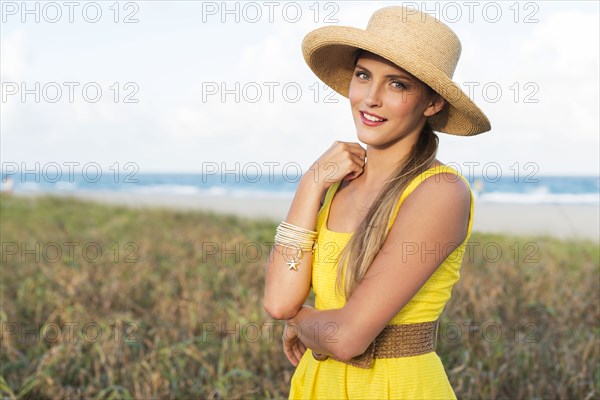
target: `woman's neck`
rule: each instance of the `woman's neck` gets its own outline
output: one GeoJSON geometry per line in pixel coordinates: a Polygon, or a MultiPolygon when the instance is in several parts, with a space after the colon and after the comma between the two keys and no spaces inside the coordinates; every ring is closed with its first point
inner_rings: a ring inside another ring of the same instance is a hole
{"type": "Polygon", "coordinates": [[[382,150],[367,146],[367,159],[363,173],[358,179],[362,178],[360,182],[360,186],[367,191],[379,191],[386,181],[399,166],[403,159],[405,159],[409,154],[411,149],[407,148],[392,152],[388,149],[382,150]]]}
{"type": "MultiPolygon", "coordinates": [[[[367,160],[362,174],[357,178],[353,180],[357,189],[363,192],[374,192],[378,193],[399,166],[403,159],[407,158],[409,151],[404,154],[397,156],[393,158],[388,156],[389,153],[384,156],[380,153],[371,149],[367,148],[367,160]]],[[[436,158],[428,168],[442,164],[436,158]]]]}

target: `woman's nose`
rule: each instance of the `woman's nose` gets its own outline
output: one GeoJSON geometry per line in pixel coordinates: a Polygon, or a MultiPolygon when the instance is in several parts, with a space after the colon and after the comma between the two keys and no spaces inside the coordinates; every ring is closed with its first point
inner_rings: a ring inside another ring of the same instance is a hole
{"type": "Polygon", "coordinates": [[[370,107],[380,106],[381,105],[381,101],[380,90],[379,86],[375,84],[371,84],[369,87],[368,91],[365,98],[365,104],[370,107]]]}

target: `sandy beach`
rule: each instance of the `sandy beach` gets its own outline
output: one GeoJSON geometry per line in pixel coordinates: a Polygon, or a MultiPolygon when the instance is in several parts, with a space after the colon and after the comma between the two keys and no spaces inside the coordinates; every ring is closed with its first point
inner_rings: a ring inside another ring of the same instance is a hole
{"type": "MultiPolygon", "coordinates": [[[[562,239],[587,239],[600,243],[600,207],[595,205],[555,204],[521,204],[489,203],[478,201],[475,207],[475,218],[473,230],[479,232],[512,234],[521,236],[536,235],[546,235],[562,239]]],[[[223,214],[232,214],[252,218],[264,218],[280,221],[286,217],[293,198],[252,197],[243,198],[217,195],[169,194],[150,194],[123,192],[97,191],[89,192],[54,192],[53,196],[78,198],[106,204],[125,205],[131,207],[158,207],[183,210],[207,210],[223,214]]],[[[43,193],[29,192],[14,194],[27,197],[43,195],[43,193]]]]}

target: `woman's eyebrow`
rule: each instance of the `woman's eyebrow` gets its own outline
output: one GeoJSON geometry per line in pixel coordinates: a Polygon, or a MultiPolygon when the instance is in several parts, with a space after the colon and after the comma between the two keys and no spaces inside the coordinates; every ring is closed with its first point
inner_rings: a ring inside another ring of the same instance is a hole
{"type": "MultiPolygon", "coordinates": [[[[412,81],[413,79],[412,77],[407,74],[398,75],[396,74],[389,74],[391,75],[387,75],[384,77],[393,79],[396,78],[402,78],[407,79],[412,81]]],[[[368,69],[361,65],[357,63],[355,68],[359,68],[364,70],[370,73],[370,72],[368,69]]]]}

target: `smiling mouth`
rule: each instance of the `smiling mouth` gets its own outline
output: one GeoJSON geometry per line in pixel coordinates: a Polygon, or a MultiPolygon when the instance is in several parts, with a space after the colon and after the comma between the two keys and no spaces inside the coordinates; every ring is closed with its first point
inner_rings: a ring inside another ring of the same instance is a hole
{"type": "Polygon", "coordinates": [[[382,118],[360,111],[360,114],[367,120],[373,122],[383,122],[387,120],[383,118],[382,118]]]}

